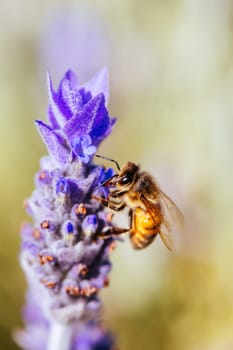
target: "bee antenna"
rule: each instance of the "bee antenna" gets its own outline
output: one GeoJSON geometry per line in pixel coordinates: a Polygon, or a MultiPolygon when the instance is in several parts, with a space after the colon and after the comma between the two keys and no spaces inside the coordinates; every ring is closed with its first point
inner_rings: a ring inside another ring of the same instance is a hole
{"type": "Polygon", "coordinates": [[[118,171],[120,171],[120,167],[118,162],[117,161],[107,157],[99,155],[99,154],[94,155],[99,158],[100,158],[113,162],[116,166],[118,171]]]}

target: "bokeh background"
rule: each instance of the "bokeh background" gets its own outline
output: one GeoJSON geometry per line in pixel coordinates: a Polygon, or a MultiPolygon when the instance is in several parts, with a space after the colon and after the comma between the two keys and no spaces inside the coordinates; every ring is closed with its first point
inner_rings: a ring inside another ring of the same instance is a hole
{"type": "Polygon", "coordinates": [[[22,325],[20,313],[23,303],[26,284],[18,262],[20,239],[18,234],[20,222],[26,219],[22,206],[23,199],[33,191],[33,177],[38,168],[40,156],[46,151],[33,125],[33,119],[45,119],[47,108],[46,73],[49,69],[56,85],[67,68],[73,68],[83,82],[91,77],[101,66],[107,66],[109,70],[111,92],[110,107],[111,114],[118,117],[118,122],[113,133],[101,147],[99,153],[116,159],[122,164],[128,160],[138,162],[155,176],[163,188],[179,205],[186,218],[185,232],[179,237],[180,247],[176,253],[168,253],[159,240],[142,252],[136,252],[132,250],[127,239],[119,244],[112,256],[114,264],[110,287],[102,293],[105,306],[104,320],[107,327],[116,333],[121,349],[176,350],[233,350],[233,282],[232,263],[233,247],[232,226],[233,191],[232,187],[233,151],[233,2],[229,0],[173,0],[61,1],[2,0],[0,15],[0,140],[1,160],[0,183],[0,212],[1,222],[0,245],[0,348],[10,350],[18,349],[11,339],[12,330],[22,325]]]}

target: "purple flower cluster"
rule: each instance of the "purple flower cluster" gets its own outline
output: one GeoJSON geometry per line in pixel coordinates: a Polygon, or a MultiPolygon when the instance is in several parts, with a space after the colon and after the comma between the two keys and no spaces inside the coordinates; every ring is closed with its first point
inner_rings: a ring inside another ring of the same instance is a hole
{"type": "Polygon", "coordinates": [[[92,196],[106,195],[107,189],[98,186],[113,174],[112,170],[93,164],[93,157],[100,142],[111,132],[115,119],[110,119],[106,105],[108,98],[108,85],[107,72],[104,68],[89,82],[80,86],[73,71],[67,71],[56,92],[48,75],[49,106],[48,113],[48,124],[36,120],[36,126],[47,148],[49,155],[41,159],[41,167],[35,178],[35,190],[25,202],[26,211],[32,218],[32,223],[24,223],[21,230],[22,244],[20,259],[28,281],[29,288],[24,315],[26,326],[25,330],[17,331],[15,338],[23,349],[37,350],[52,349],[72,350],[113,349],[113,339],[100,327],[99,316],[101,304],[98,294],[99,290],[108,285],[108,275],[111,268],[109,257],[114,241],[111,236],[107,239],[98,238],[100,234],[112,227],[112,218],[92,196]],[[59,344],[59,331],[61,340],[59,344]]]}

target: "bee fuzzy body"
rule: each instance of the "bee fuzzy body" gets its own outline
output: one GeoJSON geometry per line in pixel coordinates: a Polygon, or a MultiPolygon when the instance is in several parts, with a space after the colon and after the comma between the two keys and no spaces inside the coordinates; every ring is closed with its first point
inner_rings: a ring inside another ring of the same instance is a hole
{"type": "Polygon", "coordinates": [[[122,210],[126,205],[129,209],[130,225],[129,229],[120,229],[114,230],[113,234],[119,234],[129,232],[132,245],[136,249],[142,249],[150,245],[157,235],[159,234],[164,244],[169,250],[173,250],[173,239],[172,235],[174,231],[175,224],[183,224],[183,216],[179,209],[171,199],[161,190],[156,182],[151,175],[146,172],[140,170],[139,166],[132,162],[128,162],[121,168],[119,168],[119,173],[114,175],[101,185],[111,187],[110,193],[107,199],[94,197],[104,205],[116,211],[122,210]]]}

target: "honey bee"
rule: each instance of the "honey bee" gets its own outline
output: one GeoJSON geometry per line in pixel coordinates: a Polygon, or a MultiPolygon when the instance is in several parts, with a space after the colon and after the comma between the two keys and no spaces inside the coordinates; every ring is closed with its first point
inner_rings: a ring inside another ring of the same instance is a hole
{"type": "Polygon", "coordinates": [[[129,208],[129,215],[130,221],[128,229],[120,228],[112,228],[112,234],[120,234],[129,232],[132,245],[136,249],[141,249],[146,247],[152,243],[157,235],[159,235],[164,244],[169,250],[173,250],[174,246],[173,239],[173,234],[177,229],[182,227],[183,220],[183,216],[181,212],[174,202],[160,189],[157,183],[149,173],[141,171],[139,165],[128,161],[121,169],[117,162],[109,158],[96,155],[99,157],[113,161],[116,165],[119,172],[100,185],[110,187],[110,193],[108,198],[104,198],[92,196],[105,206],[110,208],[115,211],[119,211],[127,207],[129,208]]]}

